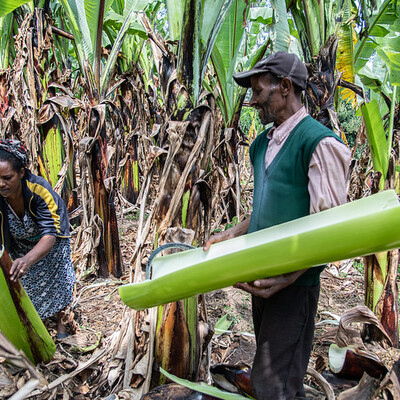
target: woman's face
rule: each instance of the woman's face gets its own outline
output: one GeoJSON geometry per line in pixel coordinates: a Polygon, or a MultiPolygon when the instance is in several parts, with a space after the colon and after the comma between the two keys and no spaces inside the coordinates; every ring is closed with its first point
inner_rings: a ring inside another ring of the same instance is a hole
{"type": "Polygon", "coordinates": [[[12,198],[16,196],[20,196],[22,188],[22,178],[24,175],[25,170],[22,168],[19,172],[14,170],[11,163],[7,161],[0,161],[0,195],[5,198],[12,198]]]}

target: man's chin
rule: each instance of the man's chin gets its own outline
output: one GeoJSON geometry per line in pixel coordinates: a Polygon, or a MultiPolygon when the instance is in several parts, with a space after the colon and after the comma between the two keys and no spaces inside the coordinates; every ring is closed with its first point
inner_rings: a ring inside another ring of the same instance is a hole
{"type": "Polygon", "coordinates": [[[263,126],[264,124],[264,126],[269,124],[274,121],[270,118],[261,118],[260,116],[260,120],[262,124],[263,126]]]}
{"type": "Polygon", "coordinates": [[[267,125],[274,121],[271,115],[265,115],[263,112],[259,111],[259,116],[260,120],[263,125],[267,125]]]}

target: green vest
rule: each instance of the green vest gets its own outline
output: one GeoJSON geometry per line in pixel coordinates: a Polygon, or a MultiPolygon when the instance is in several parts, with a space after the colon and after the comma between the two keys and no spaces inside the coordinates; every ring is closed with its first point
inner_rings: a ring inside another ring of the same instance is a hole
{"type": "MultiPolygon", "coordinates": [[[[251,145],[250,152],[251,161],[254,168],[254,184],[253,209],[248,233],[256,231],[276,225],[298,218],[309,215],[310,205],[310,198],[308,190],[308,168],[313,153],[320,140],[326,137],[333,137],[340,141],[336,134],[315,120],[311,116],[307,116],[294,128],[278,153],[266,170],[265,165],[265,156],[269,141],[267,137],[267,130],[260,134],[251,145]]],[[[299,285],[317,285],[319,281],[319,276],[324,266],[308,269],[294,284],[299,285]]]]}

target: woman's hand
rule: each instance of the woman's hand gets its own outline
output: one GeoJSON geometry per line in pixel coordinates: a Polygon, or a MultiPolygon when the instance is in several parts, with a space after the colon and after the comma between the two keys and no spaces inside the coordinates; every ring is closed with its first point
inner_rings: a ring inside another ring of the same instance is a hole
{"type": "Polygon", "coordinates": [[[14,261],[11,268],[10,273],[10,277],[11,281],[16,281],[26,274],[26,273],[31,265],[24,256],[15,260],[14,261]]]}
{"type": "Polygon", "coordinates": [[[253,295],[261,297],[266,299],[272,296],[276,293],[295,282],[307,269],[274,277],[264,279],[260,279],[253,282],[243,283],[238,283],[233,286],[243,290],[253,295]]]}
{"type": "Polygon", "coordinates": [[[19,258],[14,261],[10,271],[10,277],[11,281],[15,281],[23,276],[28,271],[29,267],[36,263],[44,257],[53,247],[56,241],[56,237],[51,235],[44,235],[39,241],[25,256],[19,258]]]}

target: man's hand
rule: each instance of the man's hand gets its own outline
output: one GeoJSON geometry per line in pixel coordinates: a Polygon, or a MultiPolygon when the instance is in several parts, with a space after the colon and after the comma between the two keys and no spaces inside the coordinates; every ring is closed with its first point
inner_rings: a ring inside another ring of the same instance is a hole
{"type": "Polygon", "coordinates": [[[233,286],[243,290],[253,295],[261,297],[266,299],[272,296],[278,292],[296,281],[307,269],[303,270],[274,277],[264,279],[260,279],[252,282],[244,283],[238,283],[233,286]]]}
{"type": "Polygon", "coordinates": [[[228,229],[228,230],[217,233],[210,237],[204,244],[203,249],[204,251],[208,251],[209,248],[212,244],[217,243],[233,238],[234,236],[231,235],[230,229],[228,229]]]}
{"type": "Polygon", "coordinates": [[[203,250],[207,251],[212,244],[221,242],[230,239],[246,234],[248,230],[250,222],[250,217],[249,217],[237,225],[232,227],[229,229],[220,232],[212,236],[204,243],[203,250]]]}

